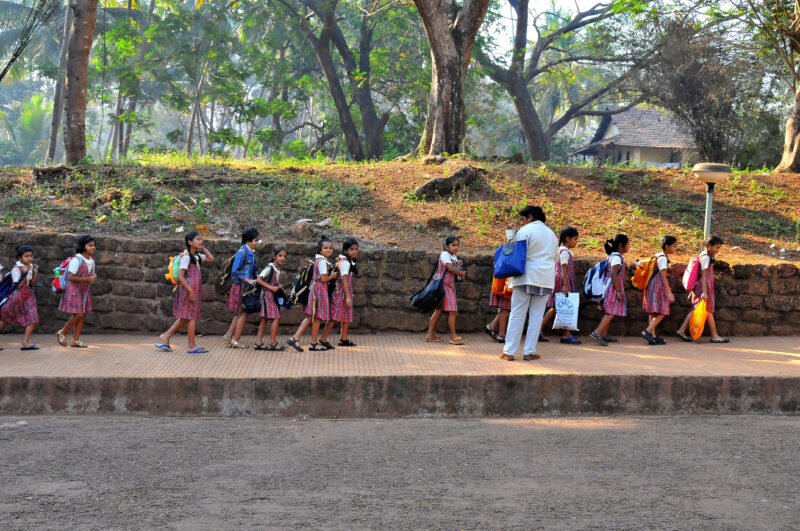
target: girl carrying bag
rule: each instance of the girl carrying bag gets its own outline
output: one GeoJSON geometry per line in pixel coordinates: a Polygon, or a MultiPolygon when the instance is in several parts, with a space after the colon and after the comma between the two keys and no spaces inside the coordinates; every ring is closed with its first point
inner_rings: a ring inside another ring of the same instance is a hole
{"type": "Polygon", "coordinates": [[[433,269],[425,287],[411,296],[411,305],[422,312],[428,312],[434,309],[440,304],[444,297],[444,286],[442,278],[433,278],[438,268],[438,263],[433,269]]]}

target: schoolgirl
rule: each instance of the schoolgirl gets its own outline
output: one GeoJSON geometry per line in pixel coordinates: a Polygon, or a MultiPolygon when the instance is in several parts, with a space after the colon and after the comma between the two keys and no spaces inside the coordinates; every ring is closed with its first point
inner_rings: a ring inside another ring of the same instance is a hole
{"type": "Polygon", "coordinates": [[[56,332],[59,345],[66,346],[66,334],[73,329],[73,337],[70,346],[77,348],[87,348],[86,344],[79,340],[86,315],[92,310],[91,286],[97,278],[96,274],[94,256],[96,249],[96,241],[91,235],[86,235],[79,238],[76,247],[76,255],[70,260],[67,273],[68,282],[61,299],[58,310],[72,315],[62,328],[56,332]]]}
{"type": "MultiPolygon", "coordinates": [[[[555,303],[556,293],[560,292],[566,295],[570,293],[578,293],[578,285],[574,269],[574,254],[572,250],[577,246],[579,234],[575,228],[567,227],[561,231],[559,238],[559,246],[558,253],[559,259],[555,269],[555,287],[547,302],[548,310],[543,319],[542,330],[540,334],[539,341],[547,342],[544,331],[547,323],[556,316],[555,303]]],[[[579,345],[583,343],[569,330],[563,330],[560,342],[566,344],[579,345]]]]}
{"type": "Polygon", "coordinates": [[[32,247],[27,245],[20,245],[16,247],[17,262],[10,272],[12,281],[17,287],[9,294],[8,299],[0,312],[0,333],[7,323],[24,328],[21,350],[38,350],[38,347],[30,342],[31,335],[35,326],[38,322],[37,302],[32,289],[36,282],[38,274],[38,266],[33,264],[34,256],[34,251],[32,247]]]}
{"type": "Polygon", "coordinates": [[[240,341],[243,330],[248,314],[243,311],[242,300],[244,288],[244,284],[255,285],[256,259],[254,250],[258,244],[259,232],[254,228],[248,228],[243,233],[241,238],[242,244],[235,256],[231,270],[231,277],[232,281],[227,304],[229,309],[236,313],[227,331],[223,336],[223,340],[229,348],[247,348],[240,341]]]}
{"type": "Polygon", "coordinates": [[[443,279],[444,297],[439,307],[435,310],[430,319],[428,331],[426,337],[427,342],[440,342],[442,337],[435,335],[437,323],[443,311],[448,313],[448,327],[450,335],[450,344],[457,345],[464,345],[463,339],[456,332],[456,320],[458,312],[455,284],[455,278],[459,277],[463,280],[466,276],[465,272],[460,269],[462,262],[456,257],[460,244],[460,238],[451,235],[446,238],[443,245],[444,249],[440,255],[436,277],[443,279]]]}
{"type": "Polygon", "coordinates": [[[187,251],[179,256],[179,272],[178,285],[173,304],[173,314],[177,319],[173,325],[164,333],[159,336],[161,343],[155,344],[156,348],[166,352],[171,352],[170,340],[173,335],[185,325],[187,328],[188,354],[195,354],[207,353],[209,351],[202,347],[197,347],[195,341],[196,325],[201,316],[202,294],[202,278],[200,267],[203,262],[214,262],[214,256],[204,245],[202,237],[196,232],[188,232],[184,238],[187,251]]]}
{"type": "Polygon", "coordinates": [[[326,340],[337,322],[341,323],[341,330],[338,346],[349,347],[357,346],[354,342],[350,341],[347,336],[350,323],[353,321],[353,296],[352,277],[356,270],[355,258],[357,258],[359,251],[358,241],[353,238],[348,238],[343,243],[342,252],[336,265],[339,275],[333,295],[331,318],[325,327],[319,343],[329,350],[335,348],[326,340]]]}
{"type": "MultiPolygon", "coordinates": [[[[715,306],[715,290],[714,267],[715,257],[720,251],[724,242],[719,236],[712,236],[705,244],[705,250],[699,254],[700,275],[694,288],[688,296],[694,310],[701,301],[706,300],[706,308],[708,313],[707,322],[711,336],[711,343],[730,343],[729,339],[720,336],[717,332],[714,316],[715,306]]],[[[686,335],[687,328],[692,314],[690,311],[676,334],[684,341],[691,342],[692,338],[686,335]]]]}
{"type": "Polygon", "coordinates": [[[308,351],[325,351],[329,348],[317,342],[320,327],[322,322],[330,320],[330,300],[328,290],[328,283],[338,277],[338,272],[330,272],[332,265],[327,261],[333,255],[333,245],[329,238],[322,236],[318,244],[313,267],[312,279],[309,287],[310,291],[309,298],[304,310],[307,317],[302,321],[296,333],[287,341],[288,345],[302,353],[303,349],[299,341],[306,329],[311,325],[311,340],[308,351]]]}
{"type": "Polygon", "coordinates": [[[647,329],[641,332],[642,337],[651,345],[665,345],[665,340],[657,335],[656,328],[670,312],[670,304],[674,303],[675,299],[668,282],[669,255],[675,254],[677,247],[677,238],[670,236],[664,236],[661,240],[662,252],[655,254],[656,265],[654,274],[648,282],[643,299],[643,307],[648,316],[649,323],[647,329]]]}
{"type": "Polygon", "coordinates": [[[286,345],[278,345],[277,337],[279,324],[281,316],[280,309],[276,299],[282,290],[279,283],[281,270],[287,259],[288,251],[285,246],[280,245],[273,250],[273,261],[264,268],[256,280],[264,289],[261,307],[260,320],[256,341],[255,350],[282,351],[286,349],[286,345]],[[270,342],[266,347],[262,341],[268,320],[272,320],[270,331],[270,342]]]}
{"type": "MultiPolygon", "coordinates": [[[[505,343],[505,339],[511,306],[511,298],[495,294],[490,289],[489,306],[493,308],[497,308],[497,313],[492,321],[484,327],[484,331],[493,339],[499,343],[505,343]]],[[[513,225],[510,223],[507,228],[506,235],[508,240],[514,236],[513,225]]]]}
{"type": "Polygon", "coordinates": [[[607,271],[610,280],[607,287],[600,307],[605,313],[596,329],[591,333],[591,337],[601,345],[606,346],[611,342],[616,342],[616,339],[608,336],[609,325],[615,316],[626,317],[627,304],[625,294],[624,281],[626,268],[623,256],[629,250],[629,238],[623,234],[617,234],[614,238],[606,241],[604,247],[608,256],[607,271]]]}

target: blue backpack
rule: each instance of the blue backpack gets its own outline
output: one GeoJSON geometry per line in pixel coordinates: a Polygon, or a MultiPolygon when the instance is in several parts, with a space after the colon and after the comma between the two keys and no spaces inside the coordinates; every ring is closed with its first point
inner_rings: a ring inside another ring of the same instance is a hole
{"type": "Polygon", "coordinates": [[[0,309],[4,306],[12,292],[16,289],[19,283],[14,283],[12,277],[10,270],[9,272],[5,274],[0,282],[0,309]]]}
{"type": "Polygon", "coordinates": [[[608,259],[604,259],[599,262],[589,269],[585,277],[583,290],[586,296],[593,301],[600,301],[603,297],[607,286],[608,278],[608,259]]]}

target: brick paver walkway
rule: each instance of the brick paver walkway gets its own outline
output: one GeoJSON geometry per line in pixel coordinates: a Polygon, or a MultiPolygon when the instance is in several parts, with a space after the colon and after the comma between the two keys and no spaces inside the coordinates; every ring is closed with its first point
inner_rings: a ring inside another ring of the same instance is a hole
{"type": "MultiPolygon", "coordinates": [[[[422,334],[403,334],[352,335],[358,346],[320,353],[287,351],[273,352],[225,348],[219,335],[199,338],[198,344],[210,349],[209,354],[191,355],[185,352],[185,336],[177,336],[173,342],[174,352],[166,354],[153,347],[155,337],[136,335],[88,335],[81,338],[91,347],[86,349],[60,347],[53,336],[34,336],[41,350],[20,352],[17,335],[0,335],[0,377],[153,377],[260,378],[334,376],[550,374],[701,376],[773,376],[800,377],[800,337],[771,337],[735,338],[728,345],[711,345],[706,340],[693,344],[671,341],[665,346],[649,347],[639,338],[625,338],[620,343],[604,348],[586,339],[583,346],[560,345],[555,337],[538,349],[543,358],[534,362],[507,362],[497,358],[502,348],[483,334],[465,336],[466,346],[452,346],[446,343],[424,343],[422,334]]],[[[253,345],[253,337],[245,337],[245,344],[253,345]]]]}

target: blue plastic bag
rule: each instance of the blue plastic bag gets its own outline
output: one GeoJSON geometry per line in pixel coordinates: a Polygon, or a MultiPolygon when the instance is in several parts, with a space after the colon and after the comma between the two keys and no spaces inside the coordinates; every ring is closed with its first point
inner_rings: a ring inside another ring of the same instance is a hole
{"type": "Polygon", "coordinates": [[[506,278],[520,276],[525,273],[525,269],[527,253],[527,240],[521,240],[514,242],[510,242],[498,248],[495,253],[494,260],[494,276],[497,278],[506,278]]]}

